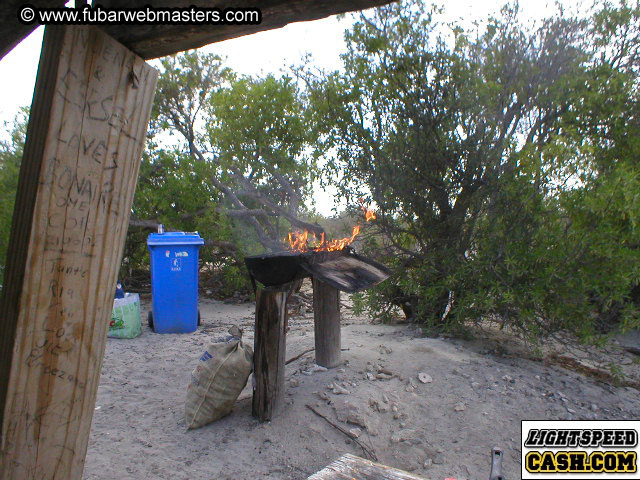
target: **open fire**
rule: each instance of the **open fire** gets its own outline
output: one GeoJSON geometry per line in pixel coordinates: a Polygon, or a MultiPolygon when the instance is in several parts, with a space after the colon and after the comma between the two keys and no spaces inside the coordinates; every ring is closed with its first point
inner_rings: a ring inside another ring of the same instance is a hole
{"type": "MultiPolygon", "coordinates": [[[[298,279],[312,277],[345,292],[352,293],[362,291],[385,280],[391,274],[387,268],[371,259],[359,255],[349,246],[361,231],[361,225],[357,225],[352,228],[351,236],[340,239],[327,240],[323,235],[315,236],[309,231],[291,232],[285,240],[290,245],[288,250],[245,257],[247,268],[252,278],[267,287],[279,287],[298,279]]],[[[366,222],[376,218],[376,212],[363,206],[361,206],[366,222]]]]}
{"type": "MultiPolygon", "coordinates": [[[[352,228],[352,236],[339,239],[326,240],[324,232],[319,236],[312,232],[306,230],[302,231],[290,232],[287,238],[289,249],[293,251],[302,252],[315,251],[315,252],[343,250],[347,246],[351,244],[360,233],[361,225],[357,225],[352,228]]],[[[364,214],[365,221],[368,222],[376,218],[375,211],[367,208],[363,205],[360,206],[364,214]]]]}

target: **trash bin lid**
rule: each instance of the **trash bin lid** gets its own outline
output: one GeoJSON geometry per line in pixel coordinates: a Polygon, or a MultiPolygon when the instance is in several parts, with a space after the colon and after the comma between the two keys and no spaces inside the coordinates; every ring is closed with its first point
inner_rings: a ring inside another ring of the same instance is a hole
{"type": "Polygon", "coordinates": [[[160,245],[204,245],[204,239],[199,236],[198,232],[166,232],[161,234],[157,233],[151,233],[148,237],[147,243],[149,246],[160,245]]]}

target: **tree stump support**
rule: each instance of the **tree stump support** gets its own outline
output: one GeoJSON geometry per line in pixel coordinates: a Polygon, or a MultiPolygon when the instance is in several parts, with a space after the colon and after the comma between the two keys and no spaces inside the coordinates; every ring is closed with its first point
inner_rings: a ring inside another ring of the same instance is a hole
{"type": "Polygon", "coordinates": [[[341,364],[341,341],[340,318],[340,291],[334,287],[313,277],[313,300],[315,347],[316,363],[321,366],[328,368],[334,368],[341,364]]]}
{"type": "Polygon", "coordinates": [[[269,421],[272,417],[283,404],[285,389],[285,369],[287,313],[287,302],[291,289],[290,283],[281,286],[265,288],[258,286],[256,292],[255,332],[254,341],[254,383],[252,407],[252,414],[261,421],[269,421]]]}

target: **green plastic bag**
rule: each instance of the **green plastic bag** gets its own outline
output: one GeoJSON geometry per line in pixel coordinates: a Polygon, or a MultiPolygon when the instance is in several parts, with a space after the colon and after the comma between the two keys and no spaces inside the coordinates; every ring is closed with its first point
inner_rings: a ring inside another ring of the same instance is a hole
{"type": "Polygon", "coordinates": [[[127,293],[124,298],[114,299],[114,304],[112,312],[111,320],[109,324],[108,337],[115,338],[134,338],[140,335],[142,331],[140,312],[140,302],[139,295],[127,293]]]}

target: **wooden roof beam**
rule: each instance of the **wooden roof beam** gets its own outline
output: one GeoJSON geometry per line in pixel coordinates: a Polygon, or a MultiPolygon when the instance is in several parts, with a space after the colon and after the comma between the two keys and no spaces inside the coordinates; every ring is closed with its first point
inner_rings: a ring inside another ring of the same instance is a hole
{"type": "MultiPolygon", "coordinates": [[[[336,14],[359,10],[390,3],[392,0],[283,0],[203,1],[197,2],[189,1],[162,0],[153,2],[153,6],[157,8],[163,6],[170,7],[196,5],[223,9],[229,7],[260,8],[262,15],[262,22],[257,25],[140,25],[133,28],[129,25],[104,26],[104,30],[114,38],[145,59],[155,58],[258,32],[282,27],[290,23],[320,19],[336,14]]],[[[144,6],[149,0],[111,0],[108,5],[112,7],[121,6],[132,7],[136,5],[144,6]]]]}
{"type": "MultiPolygon", "coordinates": [[[[109,0],[98,2],[103,6],[112,8],[121,7],[125,8],[142,7],[152,2],[155,8],[165,7],[170,8],[195,6],[224,9],[232,7],[257,8],[261,10],[262,20],[260,24],[252,25],[105,25],[100,27],[113,38],[144,59],[151,59],[258,32],[282,27],[290,23],[321,19],[332,15],[365,9],[390,3],[393,0],[194,0],[158,0],[151,2],[147,0],[109,0]]],[[[8,0],[0,6],[0,59],[7,53],[34,29],[35,25],[22,25],[17,18],[18,8],[24,4],[24,0],[8,0]]],[[[37,7],[59,7],[64,5],[64,0],[32,0],[31,4],[37,7]]]]}
{"type": "Polygon", "coordinates": [[[23,0],[5,0],[0,3],[0,60],[25,38],[38,26],[37,24],[27,25],[23,24],[18,21],[18,9],[22,6],[27,3],[39,8],[45,7],[47,8],[64,6],[64,0],[37,0],[26,2],[23,0]]]}

